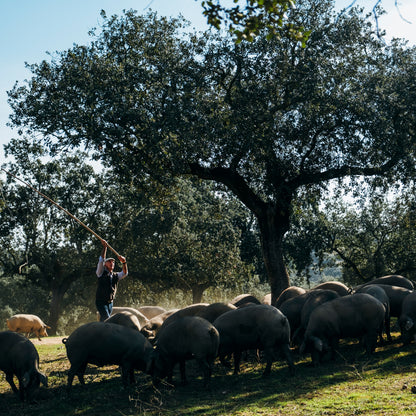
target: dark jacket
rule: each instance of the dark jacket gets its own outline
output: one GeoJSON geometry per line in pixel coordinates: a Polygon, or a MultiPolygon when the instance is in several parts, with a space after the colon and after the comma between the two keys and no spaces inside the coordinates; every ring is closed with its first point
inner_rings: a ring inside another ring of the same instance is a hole
{"type": "Polygon", "coordinates": [[[96,294],[96,301],[104,304],[111,303],[114,299],[117,289],[117,285],[119,281],[118,274],[114,272],[110,273],[106,268],[98,280],[98,284],[96,294]]]}

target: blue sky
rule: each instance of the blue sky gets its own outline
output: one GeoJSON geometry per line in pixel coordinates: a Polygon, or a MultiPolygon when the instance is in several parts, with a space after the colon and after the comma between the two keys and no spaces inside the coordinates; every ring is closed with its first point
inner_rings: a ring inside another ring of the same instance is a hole
{"type": "MultiPolygon", "coordinates": [[[[7,103],[7,91],[11,89],[16,81],[21,82],[31,75],[25,68],[25,62],[36,63],[48,58],[47,52],[61,51],[70,48],[74,43],[81,44],[89,43],[88,30],[99,25],[101,8],[106,11],[107,15],[122,14],[123,9],[133,9],[145,14],[150,8],[162,15],[171,16],[183,15],[197,29],[206,29],[205,19],[202,15],[201,1],[189,0],[37,0],[0,0],[0,148],[0,165],[5,161],[3,147],[16,133],[6,126],[10,109],[7,103]]],[[[378,20],[381,28],[386,29],[389,36],[401,37],[409,40],[412,44],[416,44],[416,0],[399,0],[400,12],[409,23],[402,19],[395,7],[395,0],[382,0],[384,7],[389,13],[378,20]]],[[[356,4],[362,5],[369,10],[377,0],[356,0],[356,4]]],[[[339,8],[348,6],[353,0],[335,0],[339,8]]]]}

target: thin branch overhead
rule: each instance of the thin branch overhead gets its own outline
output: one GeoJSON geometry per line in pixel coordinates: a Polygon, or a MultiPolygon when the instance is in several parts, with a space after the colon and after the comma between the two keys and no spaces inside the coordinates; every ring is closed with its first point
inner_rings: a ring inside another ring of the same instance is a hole
{"type": "MultiPolygon", "coordinates": [[[[375,0],[375,4],[372,8],[372,13],[374,17],[376,26],[377,33],[380,37],[379,24],[379,18],[378,7],[382,5],[383,1],[384,0],[375,0]]],[[[400,10],[398,0],[395,0],[394,4],[398,14],[403,21],[409,24],[412,24],[412,22],[404,18],[404,17],[400,10]]],[[[349,5],[342,9],[340,14],[344,13],[355,5],[357,4],[357,0],[353,0],[349,5]]]]}

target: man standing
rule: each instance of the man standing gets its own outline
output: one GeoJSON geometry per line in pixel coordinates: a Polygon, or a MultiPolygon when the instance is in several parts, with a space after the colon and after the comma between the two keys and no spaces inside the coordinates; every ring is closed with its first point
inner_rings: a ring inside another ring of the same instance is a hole
{"type": "Polygon", "coordinates": [[[98,277],[98,284],[96,294],[96,306],[100,316],[100,321],[104,321],[111,315],[113,306],[113,301],[116,293],[118,282],[122,279],[127,276],[128,272],[126,258],[122,256],[118,256],[119,261],[122,263],[122,271],[118,272],[114,272],[115,260],[114,258],[106,258],[108,244],[105,240],[101,240],[103,247],[98,263],[96,273],[98,277]]]}

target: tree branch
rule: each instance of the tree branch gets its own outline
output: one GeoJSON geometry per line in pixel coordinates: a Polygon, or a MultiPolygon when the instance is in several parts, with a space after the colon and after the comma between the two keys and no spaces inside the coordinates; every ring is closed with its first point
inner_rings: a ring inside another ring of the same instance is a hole
{"type": "Polygon", "coordinates": [[[228,168],[217,167],[211,168],[204,167],[197,163],[192,163],[190,166],[190,173],[202,179],[215,181],[224,184],[229,189],[253,212],[257,215],[260,215],[266,207],[266,203],[257,195],[254,192],[249,186],[242,176],[235,171],[228,168]]]}
{"type": "Polygon", "coordinates": [[[353,269],[356,275],[364,281],[365,281],[365,278],[360,271],[355,263],[350,259],[343,254],[336,246],[332,247],[333,251],[338,254],[343,261],[352,269],[353,269]]]}
{"type": "Polygon", "coordinates": [[[303,185],[310,184],[316,184],[325,181],[351,176],[374,176],[381,175],[387,172],[396,165],[399,160],[397,156],[393,157],[383,165],[375,167],[362,167],[345,165],[339,168],[328,169],[328,170],[321,172],[304,172],[301,174],[291,182],[296,188],[303,185]]]}

